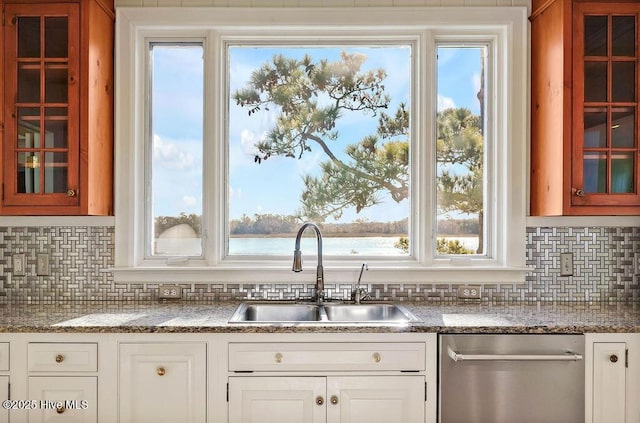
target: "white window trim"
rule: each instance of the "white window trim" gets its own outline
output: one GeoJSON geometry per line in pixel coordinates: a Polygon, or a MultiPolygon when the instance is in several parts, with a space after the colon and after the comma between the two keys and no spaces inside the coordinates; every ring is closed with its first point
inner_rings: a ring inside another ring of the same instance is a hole
{"type": "MultiPolygon", "coordinates": [[[[221,139],[224,132],[220,114],[211,112],[225,107],[222,63],[216,67],[206,61],[221,61],[224,38],[265,31],[313,35],[314,27],[324,34],[329,31],[338,35],[350,32],[364,39],[388,29],[405,41],[412,33],[422,49],[431,54],[437,41],[451,40],[460,41],[474,33],[493,40],[499,52],[493,64],[502,78],[494,78],[494,107],[495,153],[501,165],[496,167],[491,189],[495,194],[493,201],[497,224],[491,228],[496,250],[494,261],[483,258],[433,259],[424,254],[431,239],[416,234],[435,234],[431,216],[420,215],[416,212],[435,200],[435,186],[430,187],[427,195],[419,195],[417,184],[412,182],[412,236],[416,260],[369,260],[371,271],[367,275],[367,282],[515,282],[523,280],[525,272],[526,170],[526,150],[528,135],[528,64],[527,9],[523,7],[474,7],[456,8],[441,7],[437,8],[260,8],[119,8],[116,12],[116,142],[115,183],[116,190],[115,227],[116,234],[114,279],[123,282],[312,282],[315,260],[307,259],[303,273],[291,273],[291,259],[243,258],[222,258],[224,236],[211,236],[213,228],[226,228],[225,185],[227,170],[219,166],[205,166],[203,178],[218,182],[204,192],[203,213],[218,218],[216,223],[203,221],[206,258],[170,266],[166,260],[145,259],[144,189],[145,127],[144,83],[147,57],[146,40],[169,37],[198,38],[205,40],[205,99],[215,99],[205,103],[205,138],[212,136],[221,139]]],[[[414,91],[412,110],[422,110],[411,128],[423,138],[432,139],[426,128],[434,128],[435,84],[435,66],[430,64],[425,53],[414,66],[414,82],[421,83],[414,91]]],[[[332,260],[325,256],[325,278],[328,283],[351,282],[357,275],[363,257],[347,260],[332,260]]],[[[412,181],[430,179],[415,161],[433,157],[433,146],[418,148],[412,145],[413,165],[412,181]]],[[[226,155],[225,145],[205,141],[204,157],[226,155]]]]}

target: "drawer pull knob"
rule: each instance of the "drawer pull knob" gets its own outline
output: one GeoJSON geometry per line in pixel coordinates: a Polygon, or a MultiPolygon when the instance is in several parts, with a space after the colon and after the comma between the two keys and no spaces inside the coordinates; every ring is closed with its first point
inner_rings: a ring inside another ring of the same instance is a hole
{"type": "Polygon", "coordinates": [[[62,354],[58,354],[55,358],[56,363],[62,363],[64,360],[64,356],[62,354]]]}
{"type": "Polygon", "coordinates": [[[56,412],[59,414],[63,414],[65,412],[65,408],[63,406],[59,406],[56,408],[56,412]]]}
{"type": "Polygon", "coordinates": [[[157,374],[160,376],[164,376],[166,374],[166,370],[162,367],[159,367],[157,370],[157,374]]]}
{"type": "Polygon", "coordinates": [[[377,352],[373,354],[373,360],[375,363],[379,363],[381,360],[381,355],[377,352]]]}
{"type": "Polygon", "coordinates": [[[283,355],[280,353],[276,353],[275,356],[275,362],[279,364],[282,363],[283,355]]]}
{"type": "Polygon", "coordinates": [[[331,396],[330,400],[331,404],[335,405],[338,404],[339,401],[337,396],[336,395],[332,395],[334,396],[331,396]]]}
{"type": "Polygon", "coordinates": [[[318,406],[322,406],[324,403],[324,398],[322,396],[318,396],[317,398],[316,396],[316,403],[318,406]]]}
{"type": "Polygon", "coordinates": [[[612,354],[609,358],[610,362],[615,363],[618,361],[618,356],[616,354],[612,354]]]}

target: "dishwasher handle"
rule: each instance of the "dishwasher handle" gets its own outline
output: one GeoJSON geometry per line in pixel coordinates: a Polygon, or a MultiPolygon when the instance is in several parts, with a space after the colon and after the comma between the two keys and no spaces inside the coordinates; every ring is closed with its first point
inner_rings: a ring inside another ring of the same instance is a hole
{"type": "Polygon", "coordinates": [[[545,354],[461,354],[455,351],[449,346],[447,346],[449,356],[454,362],[465,361],[579,361],[583,360],[583,356],[574,352],[568,351],[564,354],[547,355],[545,354]]]}

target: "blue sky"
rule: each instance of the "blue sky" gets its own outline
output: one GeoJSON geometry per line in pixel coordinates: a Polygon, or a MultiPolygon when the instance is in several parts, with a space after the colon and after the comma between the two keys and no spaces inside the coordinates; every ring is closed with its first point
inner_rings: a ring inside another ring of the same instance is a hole
{"type": "MultiPolygon", "coordinates": [[[[202,187],[199,176],[202,171],[202,94],[203,80],[201,47],[155,48],[153,56],[154,65],[153,98],[154,122],[153,177],[154,215],[176,215],[182,212],[200,214],[202,209],[202,187]]],[[[228,114],[229,162],[229,213],[231,218],[258,213],[291,214],[298,208],[297,201],[303,189],[302,176],[327,158],[316,148],[299,159],[272,157],[258,165],[254,161],[254,143],[260,140],[272,126],[278,110],[262,111],[248,117],[247,110],[230,101],[228,114]]],[[[338,59],[341,51],[358,52],[368,56],[362,70],[381,68],[387,69],[385,88],[391,99],[390,114],[401,101],[408,103],[410,88],[410,49],[406,47],[356,48],[264,48],[235,48],[229,49],[230,92],[243,87],[253,71],[275,54],[284,52],[287,56],[300,57],[306,53],[315,58],[338,59]]],[[[438,108],[467,106],[475,113],[479,112],[478,102],[475,97],[479,84],[479,58],[477,49],[440,49],[438,65],[438,108]]],[[[375,133],[378,117],[354,113],[342,116],[337,128],[341,136],[337,142],[341,147],[359,141],[363,136],[375,133]]],[[[382,195],[383,204],[356,214],[354,210],[346,212],[341,221],[360,219],[388,221],[409,216],[409,201],[398,203],[382,195]]],[[[339,153],[344,148],[338,147],[333,150],[339,153]]]]}

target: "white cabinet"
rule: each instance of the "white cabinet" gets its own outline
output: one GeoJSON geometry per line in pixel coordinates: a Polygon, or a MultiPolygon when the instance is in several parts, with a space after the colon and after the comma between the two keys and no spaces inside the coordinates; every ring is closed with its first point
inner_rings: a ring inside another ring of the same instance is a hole
{"type": "Polygon", "coordinates": [[[640,423],[640,358],[640,334],[586,334],[586,359],[585,363],[586,373],[586,423],[640,423]]]}
{"type": "Polygon", "coordinates": [[[229,421],[247,423],[326,423],[326,409],[324,405],[326,393],[325,377],[229,377],[229,421]]]}
{"type": "Polygon", "coordinates": [[[345,377],[327,377],[327,422],[344,423],[384,423],[388,422],[401,423],[425,423],[425,415],[426,388],[424,376],[343,376],[345,377]]]}
{"type": "Polygon", "coordinates": [[[29,377],[29,399],[36,401],[39,405],[29,411],[29,423],[53,423],[57,422],[72,423],[97,423],[97,377],[59,377],[29,377]]]}
{"type": "Polygon", "coordinates": [[[434,334],[411,335],[407,334],[322,334],[306,335],[254,334],[234,337],[228,344],[228,423],[389,423],[422,423],[435,421],[435,360],[436,338],[434,334]],[[380,342],[383,338],[389,342],[380,342]]]}
{"type": "MultiPolygon", "coordinates": [[[[0,401],[8,400],[9,396],[9,376],[0,376],[0,401]]],[[[0,410],[0,423],[9,423],[9,411],[3,407],[0,410]]]]}
{"type": "Polygon", "coordinates": [[[207,400],[206,393],[207,372],[205,343],[122,343],[119,349],[119,381],[118,390],[120,423],[198,423],[206,421],[207,400]]]}
{"type": "Polygon", "coordinates": [[[97,372],[97,342],[84,343],[62,342],[28,342],[27,349],[28,393],[26,398],[35,402],[36,406],[28,409],[28,423],[53,423],[57,422],[74,423],[96,423],[98,419],[97,398],[97,376],[91,376],[97,372]]]}
{"type": "Polygon", "coordinates": [[[290,377],[244,377],[229,377],[229,422],[256,423],[382,423],[424,423],[425,381],[424,376],[382,376],[290,377]]]}

